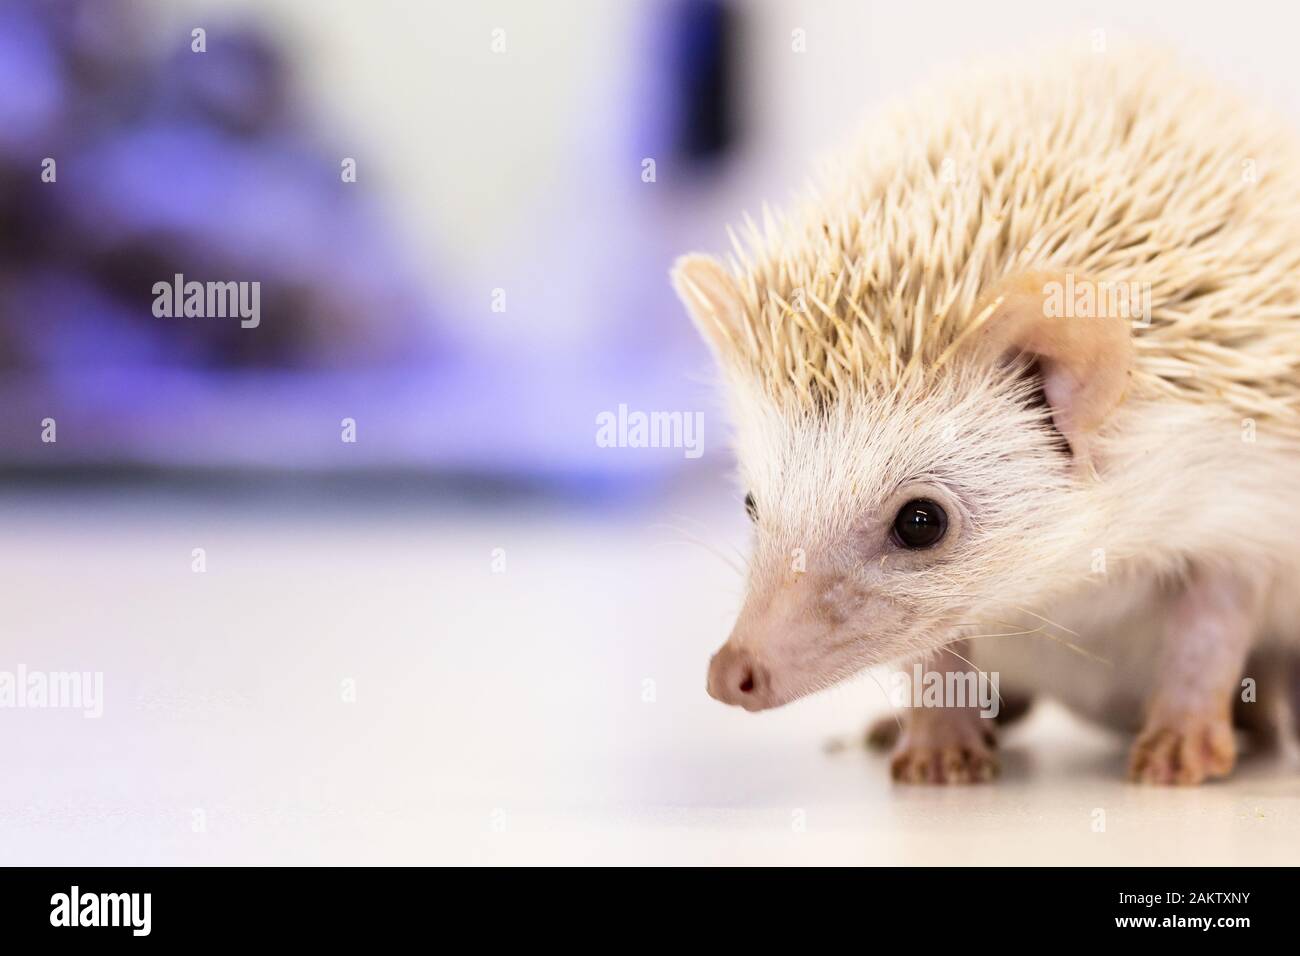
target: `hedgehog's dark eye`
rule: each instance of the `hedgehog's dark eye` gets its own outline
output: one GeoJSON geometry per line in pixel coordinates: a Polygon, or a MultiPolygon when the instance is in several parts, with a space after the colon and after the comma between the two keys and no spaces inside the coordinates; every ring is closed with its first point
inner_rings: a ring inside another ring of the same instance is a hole
{"type": "Polygon", "coordinates": [[[927,499],[913,499],[905,504],[899,511],[893,523],[893,532],[898,544],[910,549],[923,549],[931,547],[941,540],[947,530],[947,516],[943,509],[934,501],[927,499]]]}
{"type": "Polygon", "coordinates": [[[757,521],[758,516],[756,504],[752,493],[747,493],[744,500],[744,505],[747,513],[751,521],[757,521]]]}

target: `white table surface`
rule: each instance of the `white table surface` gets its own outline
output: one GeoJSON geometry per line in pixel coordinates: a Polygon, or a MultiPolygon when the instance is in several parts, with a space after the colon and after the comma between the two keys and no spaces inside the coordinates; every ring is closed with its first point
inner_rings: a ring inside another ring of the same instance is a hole
{"type": "Polygon", "coordinates": [[[1248,760],[1231,781],[1191,790],[1142,789],[1122,782],[1125,741],[1081,725],[1057,708],[1043,707],[1005,740],[1005,776],[993,786],[949,789],[902,788],[889,783],[885,760],[853,747],[828,754],[827,741],[855,737],[886,702],[869,679],[762,716],[725,708],[703,693],[706,658],[725,635],[740,592],[738,576],[723,561],[664,525],[680,527],[721,546],[744,544],[743,520],[725,491],[627,511],[512,505],[459,510],[346,494],[219,497],[121,490],[66,494],[6,492],[0,499],[0,580],[4,589],[0,668],[103,671],[105,712],[97,721],[68,710],[0,710],[0,864],[468,863],[944,863],[1227,864],[1300,863],[1300,775],[1293,760],[1248,760]],[[206,548],[207,572],[190,570],[194,547],[206,548]],[[492,573],[492,549],[505,548],[506,572],[492,573]],[[356,703],[342,701],[345,680],[355,681],[356,703]],[[1092,830],[1097,808],[1105,811],[1105,832],[1092,830]]]}

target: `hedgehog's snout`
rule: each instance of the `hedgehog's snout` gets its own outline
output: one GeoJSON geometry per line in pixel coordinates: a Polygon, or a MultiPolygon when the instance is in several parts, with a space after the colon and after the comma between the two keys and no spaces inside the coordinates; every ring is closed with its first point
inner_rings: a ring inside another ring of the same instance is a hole
{"type": "Polygon", "coordinates": [[[761,710],[773,705],[771,673],[752,652],[728,642],[710,660],[707,687],[709,695],[724,703],[743,707],[751,711],[761,710]]]}

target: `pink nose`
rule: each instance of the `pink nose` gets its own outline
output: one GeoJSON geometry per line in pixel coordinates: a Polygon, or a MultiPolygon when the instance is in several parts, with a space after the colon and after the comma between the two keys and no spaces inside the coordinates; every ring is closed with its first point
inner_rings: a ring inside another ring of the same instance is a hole
{"type": "Polygon", "coordinates": [[[727,643],[711,659],[708,676],[708,694],[724,703],[740,706],[752,711],[761,710],[770,706],[772,686],[769,671],[748,651],[727,643]]]}

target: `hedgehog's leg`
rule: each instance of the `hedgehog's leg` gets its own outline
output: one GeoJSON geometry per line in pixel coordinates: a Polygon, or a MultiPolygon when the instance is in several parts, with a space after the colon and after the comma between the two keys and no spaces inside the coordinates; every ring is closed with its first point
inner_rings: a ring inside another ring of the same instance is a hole
{"type": "Polygon", "coordinates": [[[908,783],[951,784],[985,782],[996,776],[999,768],[996,752],[996,732],[993,720],[980,717],[976,708],[914,708],[907,716],[904,729],[891,757],[891,774],[896,781],[908,783]]]}
{"type": "Polygon", "coordinates": [[[1292,653],[1288,655],[1288,662],[1282,676],[1288,698],[1283,711],[1287,715],[1291,733],[1300,739],[1300,655],[1292,653]]]}
{"type": "Polygon", "coordinates": [[[1155,687],[1148,701],[1145,724],[1131,751],[1129,769],[1130,778],[1145,783],[1190,785],[1230,774],[1237,757],[1231,717],[1242,671],[1254,636],[1249,588],[1228,576],[1196,573],[1176,600],[1165,624],[1161,662],[1155,687]]]}
{"type": "MultiPolygon", "coordinates": [[[[958,702],[944,700],[945,707],[910,707],[891,759],[891,774],[899,782],[945,784],[983,782],[992,779],[998,771],[995,722],[991,717],[986,717],[978,701],[968,700],[961,706],[945,706],[958,702]]],[[[977,676],[969,663],[947,651],[942,651],[934,670],[945,675],[952,673],[962,675],[965,681],[977,676]]]]}
{"type": "MultiPolygon", "coordinates": [[[[901,736],[908,718],[892,712],[877,719],[870,724],[864,736],[864,742],[867,748],[874,751],[889,751],[896,745],[901,736]]],[[[1001,693],[1001,702],[999,710],[993,721],[997,727],[1004,727],[1019,722],[1028,714],[1034,703],[1033,696],[1003,689],[1001,693]]]]}
{"type": "Polygon", "coordinates": [[[1300,660],[1291,649],[1274,648],[1267,650],[1256,650],[1248,657],[1242,677],[1250,679],[1253,685],[1251,694],[1241,693],[1234,697],[1233,716],[1234,728],[1244,734],[1252,750],[1257,752],[1278,751],[1282,748],[1292,715],[1289,684],[1293,667],[1300,676],[1300,660]]]}

